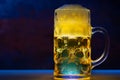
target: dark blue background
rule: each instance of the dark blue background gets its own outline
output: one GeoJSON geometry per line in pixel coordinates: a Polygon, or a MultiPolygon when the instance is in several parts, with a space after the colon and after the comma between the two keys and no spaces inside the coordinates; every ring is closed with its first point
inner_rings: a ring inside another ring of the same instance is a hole
{"type": "MultiPolygon", "coordinates": [[[[110,36],[110,42],[111,42],[109,55],[107,60],[102,64],[99,66],[95,68],[100,69],[120,69],[120,63],[119,65],[120,57],[120,51],[119,53],[120,47],[120,30],[120,12],[119,1],[117,0],[0,0],[0,69],[53,69],[53,64],[54,66],[53,59],[53,40],[54,14],[54,10],[59,7],[65,4],[79,4],[91,10],[91,25],[94,27],[98,27],[100,26],[106,28],[110,36]]],[[[92,52],[93,58],[98,57],[99,57],[103,46],[104,46],[104,41],[103,36],[99,34],[97,34],[101,36],[97,36],[93,37],[92,42],[93,40],[92,47],[92,52]]]]}

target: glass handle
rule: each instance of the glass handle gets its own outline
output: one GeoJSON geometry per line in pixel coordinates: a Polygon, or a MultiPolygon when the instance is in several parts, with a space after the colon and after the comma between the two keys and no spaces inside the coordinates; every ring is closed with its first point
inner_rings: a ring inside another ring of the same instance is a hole
{"type": "Polygon", "coordinates": [[[109,37],[108,32],[106,31],[107,30],[101,27],[93,27],[92,30],[92,34],[99,33],[103,33],[101,34],[105,35],[105,46],[104,50],[102,54],[98,59],[94,60],[92,60],[92,68],[93,68],[99,65],[105,61],[108,55],[109,51],[110,40],[109,37]]]}

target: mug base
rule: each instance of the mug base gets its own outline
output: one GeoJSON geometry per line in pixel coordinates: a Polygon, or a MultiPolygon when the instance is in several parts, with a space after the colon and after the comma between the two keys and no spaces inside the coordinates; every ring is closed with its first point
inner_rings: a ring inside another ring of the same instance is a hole
{"type": "Polygon", "coordinates": [[[58,76],[54,76],[54,80],[90,80],[90,76],[84,76],[72,75],[60,75],[58,76]]]}

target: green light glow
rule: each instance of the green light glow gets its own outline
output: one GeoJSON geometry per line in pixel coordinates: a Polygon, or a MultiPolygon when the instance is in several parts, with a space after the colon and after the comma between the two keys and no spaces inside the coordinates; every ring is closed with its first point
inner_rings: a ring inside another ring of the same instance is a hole
{"type": "Polygon", "coordinates": [[[80,66],[74,63],[68,63],[70,64],[66,64],[59,66],[62,68],[61,71],[62,74],[79,74],[80,73],[80,69],[78,68],[81,68],[77,66],[80,66]]]}

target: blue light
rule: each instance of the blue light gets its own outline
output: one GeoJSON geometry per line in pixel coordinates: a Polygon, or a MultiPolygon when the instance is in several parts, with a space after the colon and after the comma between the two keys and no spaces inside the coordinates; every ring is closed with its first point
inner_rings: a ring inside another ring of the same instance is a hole
{"type": "Polygon", "coordinates": [[[111,75],[115,74],[113,75],[120,74],[120,70],[92,70],[92,74],[113,74],[111,75]]]}
{"type": "Polygon", "coordinates": [[[53,70],[0,70],[0,75],[30,75],[34,74],[32,75],[39,74],[47,74],[45,73],[49,74],[53,74],[53,70]]]}
{"type": "MultiPolygon", "coordinates": [[[[27,75],[32,74],[53,74],[53,70],[0,70],[0,75],[19,75],[24,74],[22,75],[27,74],[29,74],[27,75]]],[[[97,74],[107,74],[110,75],[108,74],[114,75],[112,74],[116,75],[120,75],[120,70],[92,70],[92,75],[97,74]]],[[[69,72],[69,74],[73,73],[74,72],[69,72]]]]}

